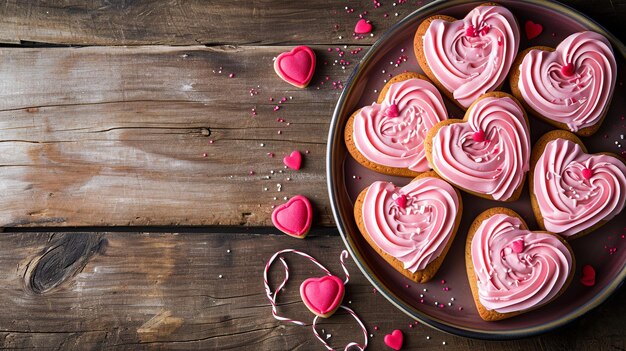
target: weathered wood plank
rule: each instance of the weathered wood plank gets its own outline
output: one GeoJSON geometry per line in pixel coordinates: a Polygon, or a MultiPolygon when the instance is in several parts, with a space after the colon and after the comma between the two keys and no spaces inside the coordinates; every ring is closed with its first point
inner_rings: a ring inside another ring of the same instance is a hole
{"type": "MultiPolygon", "coordinates": [[[[317,350],[321,349],[308,327],[289,325],[273,320],[264,293],[261,274],[266,260],[277,250],[289,247],[302,250],[318,258],[335,273],[342,275],[337,258],[344,245],[333,229],[316,230],[307,240],[297,240],[281,235],[230,232],[173,234],[167,233],[5,233],[0,239],[0,348],[57,349],[136,349],[142,347],[177,349],[204,349],[317,350]],[[39,279],[48,280],[49,290],[34,291],[30,284],[33,272],[39,271],[39,279]]],[[[541,337],[509,342],[486,342],[455,337],[419,325],[409,329],[410,319],[397,310],[381,296],[372,292],[371,286],[349,258],[348,268],[352,274],[345,300],[361,317],[372,334],[370,350],[384,350],[383,335],[398,327],[406,333],[405,349],[434,349],[446,342],[445,350],[531,350],[538,349],[561,350],[608,350],[623,349],[626,338],[623,327],[626,315],[625,290],[621,289],[609,301],[565,329],[541,337]]],[[[311,315],[298,299],[298,282],[307,277],[320,275],[319,271],[305,259],[287,255],[292,279],[281,298],[281,314],[310,321],[311,315]]],[[[320,326],[337,348],[350,339],[360,341],[360,331],[347,315],[337,315],[320,326]]],[[[277,264],[272,280],[275,285],[282,278],[277,264]]]]}
{"type": "MultiPolygon", "coordinates": [[[[155,44],[189,45],[204,44],[212,45],[225,43],[247,45],[274,44],[318,44],[323,43],[370,44],[395,22],[430,1],[380,1],[382,6],[375,8],[371,0],[354,1],[332,0],[317,1],[245,0],[223,1],[169,1],[165,2],[139,1],[94,1],[74,0],[59,2],[42,2],[6,0],[0,8],[0,42],[19,43],[25,41],[61,44],[84,45],[132,45],[155,44]],[[368,11],[366,18],[373,20],[376,36],[357,41],[351,36],[359,14],[368,11]],[[346,6],[354,12],[346,11],[346,6]]],[[[622,19],[626,11],[626,4],[622,1],[604,0],[600,1],[564,0],[562,2],[579,10],[598,21],[624,40],[622,19]]]]}
{"type": "MultiPolygon", "coordinates": [[[[324,164],[328,126],[339,90],[332,88],[332,82],[346,79],[348,72],[332,62],[339,57],[337,51],[328,52],[326,47],[316,47],[320,63],[312,87],[297,89],[280,80],[272,68],[272,59],[285,47],[153,47],[107,47],[22,49],[17,47],[0,49],[0,180],[0,226],[154,225],[270,225],[271,205],[284,202],[283,197],[304,194],[313,200],[320,224],[332,224],[326,191],[324,164]],[[301,171],[283,170],[282,157],[293,150],[308,151],[301,171]]],[[[364,54],[348,54],[344,56],[353,62],[364,54]]]]}

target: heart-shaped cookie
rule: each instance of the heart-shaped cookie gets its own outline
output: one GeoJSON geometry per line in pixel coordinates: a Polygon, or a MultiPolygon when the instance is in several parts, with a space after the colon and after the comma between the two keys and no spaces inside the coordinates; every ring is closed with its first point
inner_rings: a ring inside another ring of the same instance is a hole
{"type": "Polygon", "coordinates": [[[368,168],[378,172],[393,175],[414,177],[420,173],[431,170],[425,155],[423,143],[427,131],[438,122],[447,119],[447,112],[441,95],[432,83],[424,76],[410,72],[406,72],[395,77],[388,82],[382,90],[377,103],[361,108],[354,113],[347,122],[344,135],[348,151],[358,162],[368,168]]]}
{"type": "Polygon", "coordinates": [[[500,92],[491,92],[482,96],[469,107],[463,120],[452,119],[440,122],[429,131],[426,138],[425,147],[428,159],[433,168],[440,176],[461,189],[480,197],[502,201],[515,201],[521,193],[526,173],[529,169],[530,151],[530,136],[527,118],[523,109],[517,100],[508,94],[500,92]]]}
{"type": "Polygon", "coordinates": [[[519,26],[513,14],[506,8],[493,3],[487,3],[474,8],[461,21],[449,16],[438,15],[430,17],[423,21],[418,28],[414,40],[414,48],[418,63],[429,78],[449,97],[464,109],[468,107],[482,94],[496,90],[502,85],[517,54],[520,37],[519,26]]]}
{"type": "Polygon", "coordinates": [[[615,86],[617,73],[615,58],[609,41],[598,33],[586,31],[572,34],[560,43],[555,49],[543,46],[529,48],[522,52],[514,63],[510,79],[511,90],[532,114],[561,129],[569,130],[583,136],[589,136],[598,130],[608,110],[615,86]]]}
{"type": "Polygon", "coordinates": [[[276,207],[272,214],[272,221],[275,227],[286,234],[300,239],[304,239],[308,233],[312,223],[312,208],[310,202],[305,196],[297,195],[292,198],[286,203],[276,207]]]}
{"type": "Polygon", "coordinates": [[[545,305],[560,295],[571,282],[575,266],[573,252],[565,240],[554,234],[547,232],[537,232],[529,231],[525,223],[519,215],[513,211],[505,208],[492,208],[480,214],[471,225],[468,234],[466,246],[466,265],[470,286],[479,314],[483,320],[492,321],[508,318],[545,305]]]}
{"type": "Polygon", "coordinates": [[[281,53],[274,62],[274,68],[276,73],[284,80],[290,84],[302,89],[307,86],[311,80],[315,71],[316,61],[316,57],[313,51],[307,46],[298,46],[288,52],[281,53]]]}
{"type": "Polygon", "coordinates": [[[309,310],[318,316],[324,318],[330,317],[339,307],[343,299],[345,291],[344,284],[342,280],[335,276],[325,276],[320,278],[308,278],[300,285],[300,294],[303,301],[309,310]]]}
{"type": "Polygon", "coordinates": [[[421,174],[405,187],[397,187],[392,183],[379,181],[374,183],[360,193],[354,207],[355,220],[364,238],[386,261],[405,276],[416,282],[426,282],[434,276],[444,259],[457,231],[462,211],[462,204],[459,192],[431,171],[421,174]]]}
{"type": "Polygon", "coordinates": [[[536,142],[532,155],[532,167],[530,175],[531,203],[540,228],[559,234],[568,241],[593,231],[617,215],[624,209],[626,201],[626,166],[618,156],[609,154],[588,154],[582,141],[568,131],[555,130],[544,135],[536,142]]]}

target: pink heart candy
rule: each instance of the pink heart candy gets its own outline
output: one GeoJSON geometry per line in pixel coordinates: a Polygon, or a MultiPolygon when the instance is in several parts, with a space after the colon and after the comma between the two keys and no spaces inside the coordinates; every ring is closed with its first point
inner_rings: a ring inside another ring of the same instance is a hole
{"type": "Polygon", "coordinates": [[[367,22],[365,19],[360,19],[356,24],[355,26],[354,33],[359,34],[366,34],[371,32],[373,28],[372,24],[367,22]]]}
{"type": "Polygon", "coordinates": [[[387,108],[385,112],[386,116],[393,118],[398,117],[399,115],[399,110],[397,105],[396,104],[392,104],[387,108]]]}
{"type": "Polygon", "coordinates": [[[390,334],[385,335],[384,340],[385,344],[389,347],[395,350],[399,350],[402,348],[403,344],[403,334],[401,330],[396,329],[390,334]]]}
{"type": "Polygon", "coordinates": [[[561,67],[561,73],[565,76],[570,76],[574,75],[575,71],[574,66],[572,63],[569,63],[561,67]]]}
{"type": "Polygon", "coordinates": [[[593,172],[592,170],[588,168],[584,168],[581,172],[581,175],[587,180],[588,180],[593,176],[593,172]]]}
{"type": "Polygon", "coordinates": [[[529,20],[528,19],[525,23],[525,31],[526,35],[529,40],[533,39],[537,37],[542,33],[543,29],[542,25],[540,24],[535,23],[529,20]]]}
{"type": "Polygon", "coordinates": [[[295,170],[299,170],[301,166],[302,158],[302,156],[300,152],[296,150],[295,150],[289,155],[284,157],[283,159],[283,163],[288,167],[295,170]]]}
{"type": "Polygon", "coordinates": [[[300,285],[300,294],[303,301],[307,307],[315,314],[321,317],[327,318],[335,312],[340,305],[343,299],[345,291],[343,281],[335,276],[325,276],[320,278],[308,278],[300,285]]]}
{"type": "Polygon", "coordinates": [[[274,69],[279,76],[288,83],[300,88],[303,88],[307,86],[311,80],[315,71],[316,57],[313,51],[307,46],[298,46],[288,52],[281,53],[276,59],[274,63],[274,69]]]}
{"type": "Polygon", "coordinates": [[[595,285],[595,279],[596,273],[594,268],[590,265],[584,265],[582,269],[582,276],[580,280],[580,281],[582,285],[590,287],[595,285]]]}
{"type": "Polygon", "coordinates": [[[519,239],[519,240],[514,241],[511,243],[511,247],[514,253],[521,253],[524,249],[524,243],[523,239],[519,239]]]}
{"type": "Polygon", "coordinates": [[[481,142],[485,141],[485,135],[484,131],[480,130],[479,130],[472,135],[472,139],[476,142],[481,142]]]}
{"type": "Polygon", "coordinates": [[[272,213],[272,221],[275,227],[288,235],[302,239],[307,235],[312,223],[312,208],[308,199],[300,194],[292,198],[286,203],[278,206],[272,213]]]}
{"type": "Polygon", "coordinates": [[[401,195],[399,195],[395,200],[396,203],[400,208],[405,209],[407,205],[407,196],[403,194],[401,195]]]}

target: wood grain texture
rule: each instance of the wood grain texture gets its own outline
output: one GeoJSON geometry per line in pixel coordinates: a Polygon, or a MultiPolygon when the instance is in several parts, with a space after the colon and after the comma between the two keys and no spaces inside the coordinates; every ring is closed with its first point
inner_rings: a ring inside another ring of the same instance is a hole
{"type": "MultiPolygon", "coordinates": [[[[401,2],[381,1],[382,6],[375,9],[372,1],[347,2],[343,0],[317,1],[247,0],[220,1],[180,0],[154,2],[150,1],[120,1],[104,0],[94,1],[72,0],[57,2],[38,2],[15,0],[6,0],[0,7],[0,42],[13,43],[31,42],[73,45],[143,45],[148,44],[193,45],[201,44],[212,45],[230,44],[251,45],[289,45],[330,43],[339,44],[371,44],[398,20],[431,1],[426,0],[401,2]],[[375,36],[356,40],[352,34],[357,20],[364,11],[369,12],[365,17],[373,22],[375,36]]],[[[626,2],[618,0],[585,1],[581,0],[564,0],[560,1],[596,19],[602,18],[601,23],[623,40],[624,35],[622,19],[626,9],[626,2]]]]}
{"type": "MultiPolygon", "coordinates": [[[[400,18],[419,8],[415,3],[407,3],[400,6],[392,6],[392,2],[383,2],[383,7],[375,9],[371,1],[349,2],[342,0],[315,1],[249,0],[215,1],[191,0],[155,1],[118,1],[108,0],[92,1],[74,0],[59,2],[40,2],[9,0],[0,5],[0,42],[12,43],[31,42],[79,45],[142,45],[146,44],[191,45],[203,44],[208,45],[234,44],[249,45],[321,44],[325,43],[358,44],[371,44],[378,38],[368,36],[362,40],[353,39],[352,33],[362,11],[371,12],[369,17],[376,20],[375,33],[381,34],[400,18]],[[355,9],[349,13],[345,7],[355,9]],[[387,18],[383,17],[384,13],[391,13],[387,18]]],[[[417,1],[421,5],[430,1],[417,1]]]]}
{"type": "MultiPolygon", "coordinates": [[[[0,90],[0,220],[0,226],[167,225],[270,225],[271,206],[284,202],[283,197],[303,194],[311,199],[318,215],[317,224],[332,224],[325,183],[325,152],[328,128],[339,89],[332,89],[332,82],[346,79],[348,71],[332,63],[339,57],[337,51],[328,52],[326,47],[314,47],[320,63],[311,87],[299,90],[279,79],[272,69],[272,59],[287,47],[154,47],[116,47],[1,49],[0,90]],[[304,154],[304,167],[300,171],[285,170],[281,158],[295,149],[304,154]]],[[[363,51],[357,55],[347,54],[346,59],[359,61],[363,51]]]]}
{"type": "MultiPolygon", "coordinates": [[[[57,349],[99,349],[111,347],[117,349],[205,349],[318,350],[322,348],[313,337],[310,328],[284,324],[273,319],[263,289],[262,268],[274,251],[288,247],[302,250],[316,257],[333,272],[342,277],[338,259],[343,244],[333,229],[317,229],[304,241],[262,231],[199,233],[6,233],[0,238],[0,305],[4,307],[0,319],[0,348],[57,349]],[[51,263],[44,274],[52,281],[62,280],[56,287],[42,293],[33,293],[27,284],[32,263],[49,254],[52,249],[63,251],[71,259],[51,263]],[[65,266],[77,261],[95,235],[98,248],[67,278],[65,266]]],[[[545,336],[509,342],[487,342],[450,336],[421,325],[409,328],[412,321],[389,303],[379,294],[373,293],[369,283],[349,258],[348,265],[351,276],[344,301],[357,312],[373,335],[369,350],[384,350],[383,335],[398,327],[405,332],[405,350],[438,348],[446,341],[445,350],[547,349],[552,350],[619,350],[624,348],[623,324],[626,313],[625,290],[621,289],[609,301],[568,327],[545,336]]],[[[313,318],[299,298],[298,285],[304,279],[322,273],[307,260],[298,256],[284,255],[290,265],[291,279],[279,300],[281,314],[308,321],[313,318]]],[[[350,340],[361,341],[359,327],[346,315],[340,313],[317,328],[331,335],[330,342],[338,348],[350,340]]],[[[274,287],[283,277],[277,263],[271,270],[271,282],[274,287]]]]}

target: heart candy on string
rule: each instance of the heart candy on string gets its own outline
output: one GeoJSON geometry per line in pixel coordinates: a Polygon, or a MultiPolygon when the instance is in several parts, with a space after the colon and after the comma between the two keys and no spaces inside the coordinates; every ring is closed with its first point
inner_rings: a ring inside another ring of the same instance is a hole
{"type": "Polygon", "coordinates": [[[319,317],[326,318],[331,316],[337,309],[341,308],[350,314],[357,322],[363,333],[365,341],[363,345],[353,342],[348,343],[343,349],[346,351],[353,346],[362,351],[367,347],[368,341],[367,331],[363,323],[353,310],[341,304],[345,290],[344,285],[348,283],[349,279],[349,274],[345,265],[345,260],[348,256],[348,252],[344,249],[340,255],[340,262],[346,277],[343,282],[336,276],[332,275],[328,269],[311,256],[303,252],[293,249],[285,249],[277,252],[270,258],[266,264],[263,275],[266,294],[272,308],[272,314],[275,319],[299,325],[305,325],[304,322],[284,317],[278,314],[276,301],[279,292],[283,289],[287,282],[289,277],[289,268],[284,258],[280,255],[286,253],[293,253],[307,258],[325,272],[326,276],[318,278],[309,278],[302,283],[300,289],[301,296],[305,305],[316,315],[313,321],[312,326],[314,335],[325,346],[327,350],[334,350],[319,334],[316,329],[316,324],[319,317]],[[270,288],[268,280],[268,272],[271,265],[277,257],[285,269],[285,276],[282,282],[274,292],[270,288]]]}

